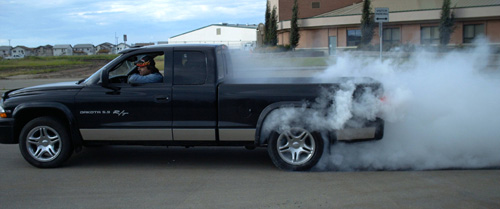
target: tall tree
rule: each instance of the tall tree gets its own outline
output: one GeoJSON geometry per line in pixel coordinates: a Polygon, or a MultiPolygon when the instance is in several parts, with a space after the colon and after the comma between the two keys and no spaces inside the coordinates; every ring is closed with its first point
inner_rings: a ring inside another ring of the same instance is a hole
{"type": "Polygon", "coordinates": [[[455,28],[454,24],[455,20],[453,11],[451,11],[450,4],[451,4],[450,0],[444,0],[442,5],[440,21],[439,28],[439,32],[440,44],[443,46],[447,45],[449,42],[452,34],[455,28]]]}
{"type": "Polygon", "coordinates": [[[271,46],[276,46],[277,44],[277,10],[276,6],[274,6],[271,14],[270,21],[269,36],[269,43],[267,43],[271,46]]]}
{"type": "Polygon", "coordinates": [[[290,48],[294,50],[298,45],[300,38],[299,30],[297,22],[298,20],[298,5],[297,0],[294,0],[294,4],[292,10],[291,28],[290,33],[290,48]]]}
{"type": "Polygon", "coordinates": [[[264,45],[268,45],[269,44],[270,34],[269,36],[270,29],[270,25],[271,13],[269,3],[269,1],[267,1],[266,5],[265,22],[265,28],[264,39],[263,41],[264,45]]]}
{"type": "Polygon", "coordinates": [[[371,0],[364,0],[362,13],[361,24],[361,45],[365,45],[370,43],[374,35],[374,31],[375,25],[373,13],[371,11],[371,0]]]}

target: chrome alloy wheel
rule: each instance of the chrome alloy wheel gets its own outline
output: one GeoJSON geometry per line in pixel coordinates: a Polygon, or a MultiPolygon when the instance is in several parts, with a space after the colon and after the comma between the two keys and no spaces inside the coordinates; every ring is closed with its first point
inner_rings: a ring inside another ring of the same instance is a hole
{"type": "Polygon", "coordinates": [[[277,147],[280,158],[291,165],[300,165],[308,162],[312,158],[315,153],[316,146],[314,138],[310,132],[304,129],[300,128],[293,128],[280,134],[277,140],[277,147]]]}
{"type": "Polygon", "coordinates": [[[51,161],[58,157],[61,152],[62,148],[62,141],[60,136],[58,132],[52,128],[47,126],[37,126],[30,131],[27,136],[26,144],[28,152],[32,157],[38,161],[42,162],[46,162],[51,161]]]}

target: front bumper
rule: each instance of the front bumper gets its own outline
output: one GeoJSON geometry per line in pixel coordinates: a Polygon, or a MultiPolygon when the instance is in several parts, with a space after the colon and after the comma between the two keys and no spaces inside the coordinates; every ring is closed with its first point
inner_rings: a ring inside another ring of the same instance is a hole
{"type": "Polygon", "coordinates": [[[16,121],[12,118],[1,118],[0,121],[0,143],[3,144],[16,144],[19,142],[15,139],[14,138],[14,121],[16,121]]]}

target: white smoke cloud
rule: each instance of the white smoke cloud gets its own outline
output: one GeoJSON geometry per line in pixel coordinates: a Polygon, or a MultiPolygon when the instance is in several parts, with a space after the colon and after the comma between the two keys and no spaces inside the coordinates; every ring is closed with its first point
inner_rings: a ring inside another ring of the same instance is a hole
{"type": "MultiPolygon", "coordinates": [[[[341,84],[338,89],[325,88],[314,102],[306,103],[301,107],[289,107],[273,111],[264,124],[263,136],[268,135],[271,130],[283,131],[293,126],[301,126],[313,131],[335,130],[350,127],[361,126],[363,120],[373,120],[377,117],[385,119],[385,131],[383,140],[357,143],[337,143],[325,148],[324,155],[314,170],[409,170],[500,167],[500,79],[500,56],[493,56],[488,41],[484,39],[476,42],[474,48],[442,53],[423,50],[410,54],[393,52],[392,56],[381,61],[377,58],[364,57],[354,53],[339,54],[328,69],[315,75],[316,81],[341,84]],[[366,88],[364,94],[353,99],[354,84],[370,82],[367,76],[383,83],[385,100],[381,102],[378,94],[366,88]],[[342,81],[341,77],[350,77],[355,79],[342,81]]],[[[258,82],[274,82],[268,77],[276,77],[284,74],[280,68],[261,71],[247,67],[236,73],[243,77],[260,77],[258,82]]]]}
{"type": "MultiPolygon", "coordinates": [[[[378,170],[382,169],[395,170],[411,170],[462,168],[479,168],[500,166],[500,98],[500,71],[498,58],[493,60],[486,39],[476,42],[476,48],[440,54],[432,52],[420,51],[407,58],[386,59],[382,62],[376,59],[358,57],[348,54],[338,56],[336,64],[318,76],[326,81],[341,76],[371,77],[383,83],[385,91],[386,102],[380,108],[382,118],[386,121],[384,138],[379,141],[346,144],[337,143],[328,148],[315,169],[322,170],[378,170]]],[[[368,102],[363,102],[362,106],[351,109],[362,109],[373,105],[368,102]]]]}
{"type": "MultiPolygon", "coordinates": [[[[268,136],[271,131],[276,131],[279,133],[292,127],[300,127],[315,132],[321,132],[339,130],[347,127],[354,128],[359,128],[363,126],[365,121],[374,121],[380,112],[382,105],[379,88],[375,89],[377,91],[372,91],[372,88],[367,86],[359,88],[358,84],[366,84],[373,83],[373,80],[364,78],[342,79],[335,78],[337,80],[331,83],[339,84],[322,88],[319,97],[313,102],[303,102],[300,107],[293,106],[287,107],[285,106],[271,112],[267,117],[264,123],[262,136],[268,136]],[[361,88],[365,91],[355,98],[353,98],[353,93],[361,88]]],[[[263,141],[267,138],[262,137],[263,141]]]]}

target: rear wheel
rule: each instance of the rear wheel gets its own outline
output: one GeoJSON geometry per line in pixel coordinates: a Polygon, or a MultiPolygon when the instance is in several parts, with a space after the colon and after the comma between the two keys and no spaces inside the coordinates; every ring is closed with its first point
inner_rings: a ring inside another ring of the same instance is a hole
{"type": "Polygon", "coordinates": [[[308,170],[314,166],[319,160],[323,152],[323,141],[320,134],[312,132],[302,128],[294,127],[280,133],[276,132],[271,133],[268,143],[268,152],[274,164],[278,167],[285,170],[298,171],[308,170]]]}
{"type": "Polygon", "coordinates": [[[42,168],[47,168],[58,167],[70,157],[73,150],[67,128],[57,119],[50,117],[40,117],[32,120],[24,126],[21,132],[19,143],[20,150],[23,156],[28,162],[34,166],[42,168]]]}

